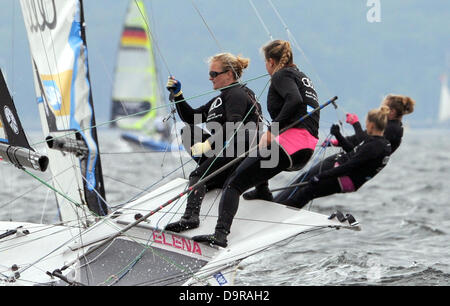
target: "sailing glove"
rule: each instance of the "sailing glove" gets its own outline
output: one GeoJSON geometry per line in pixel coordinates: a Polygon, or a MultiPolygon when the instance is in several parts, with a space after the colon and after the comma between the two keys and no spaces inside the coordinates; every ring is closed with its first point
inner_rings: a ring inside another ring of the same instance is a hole
{"type": "Polygon", "coordinates": [[[173,77],[169,75],[168,80],[166,86],[166,87],[169,91],[173,90],[174,96],[177,97],[181,95],[182,94],[181,87],[181,82],[173,77]]]}
{"type": "Polygon", "coordinates": [[[335,136],[339,135],[340,134],[340,130],[339,125],[335,124],[333,124],[330,129],[330,133],[335,136]]]}
{"type": "Polygon", "coordinates": [[[346,122],[352,125],[353,125],[358,122],[359,122],[359,119],[357,115],[355,114],[347,113],[346,116],[346,122]]]}
{"type": "Polygon", "coordinates": [[[208,140],[204,141],[206,142],[199,142],[195,144],[191,147],[191,154],[192,156],[197,157],[201,156],[207,152],[211,150],[211,146],[208,140]]]}
{"type": "Polygon", "coordinates": [[[337,146],[339,145],[339,141],[336,139],[332,138],[328,138],[326,139],[325,139],[321,146],[325,148],[325,147],[332,146],[337,146]]]}

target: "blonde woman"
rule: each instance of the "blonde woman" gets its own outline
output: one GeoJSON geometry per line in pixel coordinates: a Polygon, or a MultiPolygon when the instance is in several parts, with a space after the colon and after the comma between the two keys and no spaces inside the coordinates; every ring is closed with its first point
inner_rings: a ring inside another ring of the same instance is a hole
{"type": "MultiPolygon", "coordinates": [[[[239,84],[238,81],[249,64],[249,59],[227,53],[221,53],[209,58],[209,79],[212,83],[214,89],[220,90],[220,94],[212,99],[204,105],[194,109],[184,100],[181,88],[181,82],[170,76],[167,83],[167,89],[173,93],[178,114],[183,121],[187,124],[183,130],[183,143],[188,151],[196,160],[199,166],[189,175],[189,186],[196,184],[200,179],[220,168],[235,158],[237,152],[221,151],[236,131],[224,129],[228,123],[234,123],[237,128],[242,121],[244,127],[256,127],[259,120],[258,114],[260,107],[256,100],[254,93],[244,85],[239,84]],[[202,130],[194,125],[205,122],[206,131],[202,130]],[[254,125],[246,124],[254,121],[254,125]]],[[[227,169],[197,188],[189,194],[185,212],[181,219],[166,226],[166,230],[174,232],[180,232],[198,227],[201,204],[207,190],[211,188],[221,188],[226,179],[234,168],[227,169]]],[[[234,149],[244,146],[248,149],[250,140],[249,133],[244,133],[244,137],[233,137],[234,149]]],[[[243,135],[239,131],[238,135],[243,135]]]]}
{"type": "Polygon", "coordinates": [[[367,136],[362,142],[355,146],[346,140],[340,133],[338,125],[333,125],[330,132],[337,137],[347,153],[337,155],[334,160],[322,164],[322,168],[320,173],[315,173],[305,187],[297,189],[287,198],[276,197],[276,202],[286,205],[301,208],[313,199],[338,193],[353,192],[357,190],[366,182],[372,178],[384,168],[388,161],[391,153],[391,143],[383,136],[388,122],[388,116],[390,109],[386,106],[381,106],[380,108],[369,111],[366,120],[367,136]]]}
{"type": "MultiPolygon", "coordinates": [[[[392,154],[400,146],[403,135],[402,119],[404,115],[410,114],[414,111],[415,101],[411,98],[405,95],[389,94],[383,100],[381,104],[382,105],[389,107],[388,122],[384,134],[391,144],[392,148],[392,154]]],[[[353,144],[357,144],[364,140],[367,135],[362,129],[356,114],[350,114],[350,113],[345,116],[347,117],[346,122],[353,125],[356,134],[346,138],[353,144]]],[[[339,142],[337,139],[334,143],[335,146],[339,146],[339,142]]]]}
{"type": "Polygon", "coordinates": [[[267,70],[271,77],[271,84],[269,88],[267,99],[267,107],[272,120],[271,129],[260,137],[258,156],[249,156],[239,165],[224,185],[221,199],[219,205],[219,215],[214,234],[196,236],[191,239],[200,242],[204,242],[224,247],[228,244],[227,237],[230,232],[233,219],[238,209],[240,195],[249,188],[263,184],[276,175],[291,168],[301,168],[306,164],[312,155],[318,140],[319,112],[316,112],[301,122],[298,121],[311,110],[319,106],[318,99],[311,80],[294,64],[292,50],[288,41],[275,40],[263,47],[267,70]],[[267,159],[271,159],[272,155],[280,157],[271,167],[263,165],[267,159]],[[263,157],[261,153],[264,149],[270,147],[270,156],[263,157]],[[278,134],[277,130],[282,132],[278,134]]]}
{"type": "MultiPolygon", "coordinates": [[[[383,99],[381,105],[389,107],[388,119],[386,127],[384,130],[384,137],[391,143],[391,155],[400,145],[403,135],[402,119],[404,115],[412,113],[416,102],[408,96],[390,94],[383,99]]],[[[355,131],[354,135],[346,137],[342,141],[343,136],[339,133],[337,133],[337,139],[332,139],[333,146],[342,146],[344,150],[350,150],[365,140],[368,136],[367,132],[363,130],[356,114],[349,113],[347,116],[346,122],[352,125],[355,131]],[[346,147],[346,144],[350,144],[350,147],[346,147]]],[[[301,182],[307,181],[312,177],[319,174],[327,169],[333,168],[337,159],[342,156],[342,153],[337,153],[328,157],[310,169],[306,173],[299,175],[297,180],[292,183],[294,185],[301,182]]],[[[276,195],[274,201],[279,203],[283,203],[294,195],[300,187],[289,189],[287,189],[276,195]]],[[[330,143],[330,141],[325,142],[330,143]]]]}

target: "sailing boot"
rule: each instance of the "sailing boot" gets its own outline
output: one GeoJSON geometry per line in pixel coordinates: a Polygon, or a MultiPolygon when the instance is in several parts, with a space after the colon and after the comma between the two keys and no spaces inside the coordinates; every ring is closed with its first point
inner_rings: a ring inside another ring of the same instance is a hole
{"type": "Polygon", "coordinates": [[[214,234],[206,235],[200,235],[192,237],[193,241],[206,243],[219,246],[224,248],[227,247],[227,240],[226,238],[229,233],[230,232],[224,232],[226,231],[217,230],[217,228],[214,234]]]}
{"type": "Polygon", "coordinates": [[[192,241],[193,240],[197,242],[202,242],[223,247],[227,247],[227,237],[230,232],[231,225],[235,214],[225,211],[219,212],[219,217],[216,225],[214,234],[206,235],[201,235],[192,237],[192,241]]]}
{"type": "Polygon", "coordinates": [[[251,200],[260,199],[268,201],[273,201],[273,196],[269,189],[268,184],[268,182],[266,182],[256,186],[255,189],[252,190],[243,194],[243,198],[247,200],[251,200]]]}
{"type": "Polygon", "coordinates": [[[166,225],[165,230],[178,233],[181,232],[199,227],[200,222],[199,217],[200,210],[202,201],[206,192],[206,188],[204,185],[199,187],[189,194],[185,212],[180,220],[166,225]]]}

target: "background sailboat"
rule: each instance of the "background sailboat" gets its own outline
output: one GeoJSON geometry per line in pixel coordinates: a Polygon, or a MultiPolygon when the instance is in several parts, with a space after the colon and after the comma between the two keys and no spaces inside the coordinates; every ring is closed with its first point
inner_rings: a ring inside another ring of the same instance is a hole
{"type": "Polygon", "coordinates": [[[112,97],[111,125],[127,132],[122,132],[122,138],[128,141],[142,146],[153,151],[173,151],[181,149],[178,145],[172,144],[171,126],[169,120],[164,120],[168,113],[160,85],[153,47],[153,42],[143,1],[133,1],[129,3],[120,41],[114,78],[112,97]]]}
{"type": "Polygon", "coordinates": [[[447,75],[443,75],[441,78],[441,87],[440,100],[439,109],[438,120],[440,124],[450,121],[450,93],[447,82],[448,80],[447,75]]]}

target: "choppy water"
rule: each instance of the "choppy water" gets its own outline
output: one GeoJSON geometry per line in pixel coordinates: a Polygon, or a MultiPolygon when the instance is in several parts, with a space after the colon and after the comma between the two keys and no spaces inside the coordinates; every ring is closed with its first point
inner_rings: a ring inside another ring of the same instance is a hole
{"type": "MultiPolygon", "coordinates": [[[[406,130],[402,144],[392,157],[387,167],[375,178],[355,193],[336,195],[314,201],[310,210],[330,215],[336,209],[352,213],[361,224],[362,230],[358,232],[343,230],[326,230],[313,237],[305,237],[301,235],[290,241],[244,260],[236,274],[235,284],[240,285],[450,285],[450,135],[449,130],[406,130]]],[[[108,204],[114,206],[127,201],[179,167],[180,159],[179,154],[146,153],[142,154],[136,153],[122,154],[122,152],[145,151],[116,141],[117,133],[100,130],[102,160],[108,204]]],[[[54,196],[48,189],[27,174],[3,163],[0,166],[0,216],[1,220],[44,222],[56,222],[56,212],[53,204],[54,196]]],[[[290,181],[295,173],[283,173],[271,181],[271,188],[279,187],[290,181]]],[[[40,133],[29,134],[33,144],[38,141],[40,133]]],[[[185,166],[186,176],[193,168],[193,162],[185,166]]],[[[160,182],[157,186],[171,179],[173,175],[160,182]]],[[[48,178],[48,174],[37,174],[42,178],[48,178]]],[[[189,160],[188,156],[182,155],[183,162],[189,160]]],[[[180,168],[176,175],[183,175],[180,168]]]]}

